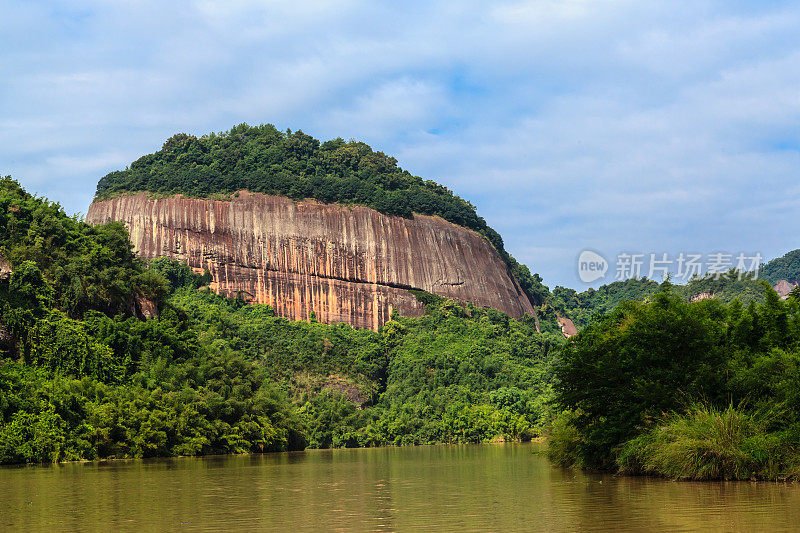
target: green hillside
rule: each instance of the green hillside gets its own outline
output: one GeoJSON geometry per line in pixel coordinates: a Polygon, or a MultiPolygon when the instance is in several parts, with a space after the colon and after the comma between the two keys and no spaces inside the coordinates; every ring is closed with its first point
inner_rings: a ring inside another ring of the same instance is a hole
{"type": "Polygon", "coordinates": [[[793,293],[785,302],[769,287],[763,287],[763,303],[743,307],[737,299],[729,305],[713,298],[689,303],[665,284],[647,303],[627,302],[587,327],[564,346],[555,368],[555,399],[563,410],[553,428],[549,453],[556,462],[637,474],[657,475],[677,479],[709,480],[714,479],[800,479],[800,302],[793,293]]]}
{"type": "Polygon", "coordinates": [[[787,253],[781,257],[773,259],[761,267],[760,276],[773,285],[782,280],[786,280],[790,282],[800,281],[800,248],[787,253]]]}
{"type": "Polygon", "coordinates": [[[421,318],[394,317],[378,332],[354,329],[346,325],[294,322],[274,316],[270,307],[220,297],[202,287],[209,279],[172,260],[158,259],[147,265],[135,257],[125,229],[120,223],[94,227],[65,215],[60,205],[27,194],[13,179],[0,179],[0,252],[14,272],[0,277],[0,463],[253,452],[321,447],[527,439],[537,434],[549,417],[550,365],[562,339],[554,320],[541,319],[541,335],[532,317],[517,321],[501,313],[422,294],[428,312],[421,318]],[[142,308],[151,303],[159,310],[157,318],[145,319],[142,308]]]}
{"type": "MultiPolygon", "coordinates": [[[[800,250],[796,250],[762,265],[757,278],[750,273],[740,275],[738,271],[732,270],[721,276],[696,277],[683,284],[672,284],[672,292],[687,301],[700,297],[711,297],[725,303],[730,303],[736,300],[747,306],[750,302],[763,303],[765,296],[764,284],[773,285],[781,280],[800,281],[800,250]]],[[[660,284],[646,278],[619,281],[578,292],[574,289],[557,286],[546,299],[542,310],[544,314],[552,310],[562,316],[568,317],[580,328],[585,327],[594,320],[611,312],[621,303],[646,301],[660,290],[660,284]]]]}

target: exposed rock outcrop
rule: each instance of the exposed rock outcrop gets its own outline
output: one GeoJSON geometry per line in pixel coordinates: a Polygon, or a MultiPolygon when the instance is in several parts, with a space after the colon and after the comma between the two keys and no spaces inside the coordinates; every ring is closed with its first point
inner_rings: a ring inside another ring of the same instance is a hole
{"type": "Polygon", "coordinates": [[[0,280],[9,280],[13,272],[13,269],[11,265],[4,256],[0,252],[0,280]]]}
{"type": "Polygon", "coordinates": [[[563,335],[567,338],[577,335],[578,331],[577,328],[571,319],[563,317],[557,317],[557,321],[561,329],[563,335]]]}
{"type": "Polygon", "coordinates": [[[131,314],[146,319],[157,318],[159,310],[155,302],[142,296],[136,296],[131,303],[131,314]]]}
{"type": "Polygon", "coordinates": [[[786,299],[793,289],[798,285],[797,282],[791,283],[786,280],[780,280],[773,288],[778,294],[782,299],[786,299]]]}
{"type": "Polygon", "coordinates": [[[284,197],[240,192],[228,201],[174,197],[156,200],[141,193],[93,203],[88,210],[87,221],[92,223],[125,222],[136,250],[144,258],[169,256],[186,262],[195,269],[208,268],[213,277],[212,290],[273,306],[277,315],[295,319],[308,319],[312,310],[318,320],[329,323],[345,322],[354,326],[376,329],[390,318],[394,308],[404,315],[419,316],[425,309],[406,289],[413,288],[499,310],[516,318],[533,313],[533,307],[492,245],[478,234],[437,217],[418,215],[411,219],[386,215],[362,206],[347,207],[310,200],[298,202],[284,197]]]}

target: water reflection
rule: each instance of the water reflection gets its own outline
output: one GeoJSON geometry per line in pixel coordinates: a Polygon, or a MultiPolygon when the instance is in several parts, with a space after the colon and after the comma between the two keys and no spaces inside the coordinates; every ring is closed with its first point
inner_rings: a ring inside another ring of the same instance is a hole
{"type": "Polygon", "coordinates": [[[50,466],[0,468],[0,527],[31,531],[185,530],[190,531],[269,530],[391,531],[404,530],[467,531],[592,531],[596,530],[635,531],[719,531],[792,530],[800,521],[800,485],[764,483],[687,483],[641,478],[620,478],[551,467],[545,459],[532,453],[532,445],[486,445],[320,451],[253,456],[109,462],[50,466]]]}

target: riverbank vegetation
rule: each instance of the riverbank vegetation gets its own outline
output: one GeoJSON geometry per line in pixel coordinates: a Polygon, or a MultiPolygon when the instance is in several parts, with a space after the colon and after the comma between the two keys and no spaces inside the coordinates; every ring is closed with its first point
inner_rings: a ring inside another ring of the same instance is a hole
{"type": "Polygon", "coordinates": [[[625,302],[604,318],[589,325],[566,345],[555,368],[555,399],[563,411],[552,429],[550,455],[554,462],[638,474],[652,474],[683,479],[795,479],[800,473],[800,302],[794,295],[784,301],[765,283],[763,303],[743,307],[737,300],[730,304],[714,299],[686,303],[667,282],[646,302],[625,302]]]}
{"type": "Polygon", "coordinates": [[[563,339],[554,320],[542,318],[538,334],[533,318],[516,321],[500,313],[419,293],[428,310],[422,318],[395,317],[378,332],[354,329],[346,325],[294,322],[274,316],[271,308],[217,296],[202,287],[210,280],[171,260],[157,259],[147,265],[135,257],[124,226],[117,224],[93,227],[65,214],[58,204],[29,195],[8,177],[0,181],[0,399],[0,463],[249,452],[326,447],[528,439],[537,434],[550,416],[550,362],[563,339]]]}
{"type": "MultiPolygon", "coordinates": [[[[784,301],[766,284],[759,285],[760,296],[743,305],[739,298],[689,301],[683,288],[640,279],[599,289],[585,302],[558,288],[549,296],[586,310],[580,333],[566,342],[558,329],[555,301],[539,309],[539,327],[532,316],[516,321],[499,312],[416,292],[427,311],[421,318],[395,316],[378,332],[275,317],[270,307],[218,296],[204,287],[211,279],[167,258],[144,263],[134,256],[126,230],[120,223],[93,227],[65,214],[58,204],[29,195],[8,177],[0,183],[0,463],[255,452],[290,449],[525,440],[550,427],[549,452],[554,462],[635,474],[650,474],[682,479],[796,479],[800,469],[800,290],[784,301]]],[[[792,272],[791,256],[776,272],[792,272]]],[[[740,280],[750,292],[757,280],[740,280]]]]}

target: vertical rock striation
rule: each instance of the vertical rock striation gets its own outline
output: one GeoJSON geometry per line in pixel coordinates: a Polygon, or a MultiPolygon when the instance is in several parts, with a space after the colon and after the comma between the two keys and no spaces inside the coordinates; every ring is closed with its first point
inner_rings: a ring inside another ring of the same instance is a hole
{"type": "Polygon", "coordinates": [[[404,315],[419,316],[425,309],[406,289],[414,288],[496,309],[515,317],[533,313],[532,306],[491,244],[478,234],[437,217],[417,215],[412,219],[385,215],[364,206],[347,207],[308,200],[299,202],[283,197],[242,192],[228,201],[174,197],[155,200],[142,193],[93,203],[88,210],[87,221],[94,224],[121,221],[128,227],[135,249],[144,258],[167,256],[183,261],[195,269],[208,268],[214,278],[212,289],[226,295],[244,294],[251,301],[273,305],[277,315],[293,319],[308,319],[312,310],[319,320],[327,323],[344,322],[357,327],[376,329],[389,319],[394,308],[404,315]]]}

